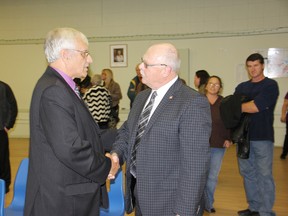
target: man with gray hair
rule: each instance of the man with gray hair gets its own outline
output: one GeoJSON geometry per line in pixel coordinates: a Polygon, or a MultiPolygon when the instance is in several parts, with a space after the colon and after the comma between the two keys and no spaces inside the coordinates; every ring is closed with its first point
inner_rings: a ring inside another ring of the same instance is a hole
{"type": "MultiPolygon", "coordinates": [[[[131,213],[135,206],[135,216],[155,216],[173,216],[177,215],[186,216],[194,216],[203,214],[201,206],[208,172],[209,152],[209,140],[211,129],[211,119],[210,108],[207,99],[194,90],[187,86],[179,79],[178,74],[180,67],[180,61],[177,50],[172,44],[166,43],[152,45],[146,52],[139,67],[142,77],[142,82],[151,88],[140,92],[134,102],[127,121],[122,126],[119,130],[117,139],[111,152],[113,163],[117,164],[126,162],[126,187],[125,208],[127,213],[131,213]]],[[[115,173],[111,172],[109,176],[113,177],[115,173]]]]}
{"type": "Polygon", "coordinates": [[[85,104],[81,99],[75,87],[74,78],[79,78],[83,79],[87,75],[88,67],[93,62],[88,50],[88,41],[84,34],[74,29],[68,28],[58,28],[49,32],[46,38],[44,49],[49,64],[45,72],[38,81],[33,93],[30,110],[30,135],[29,166],[27,187],[24,214],[26,216],[71,216],[80,215],[91,216],[99,215],[101,204],[104,208],[108,206],[108,198],[105,183],[111,167],[111,162],[110,158],[106,157],[100,135],[100,130],[85,104]]]}

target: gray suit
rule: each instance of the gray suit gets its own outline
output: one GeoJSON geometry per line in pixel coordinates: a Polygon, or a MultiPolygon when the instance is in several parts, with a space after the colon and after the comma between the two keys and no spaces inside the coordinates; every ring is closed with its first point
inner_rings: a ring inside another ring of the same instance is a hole
{"type": "MultiPolygon", "coordinates": [[[[151,117],[149,122],[143,135],[138,149],[136,158],[137,182],[137,188],[140,207],[144,216],[168,216],[178,214],[182,216],[190,216],[201,215],[198,211],[205,185],[207,176],[209,156],[209,140],[211,128],[211,118],[210,107],[206,98],[190,88],[186,86],[178,79],[170,88],[151,117]]],[[[127,164],[126,177],[126,210],[129,214],[133,209],[131,198],[132,196],[130,188],[131,184],[131,175],[129,170],[130,166],[131,152],[136,136],[138,119],[147,99],[152,91],[150,89],[139,93],[134,102],[127,121],[123,125],[119,131],[119,135],[117,140],[113,146],[113,151],[118,154],[121,164],[126,160],[127,164]]]]}
{"type": "Polygon", "coordinates": [[[93,216],[98,215],[100,201],[104,206],[108,206],[107,194],[105,182],[111,167],[111,163],[110,159],[104,156],[104,151],[100,135],[100,130],[83,101],[80,100],[71,88],[59,74],[53,68],[48,67],[45,73],[39,80],[34,90],[30,111],[30,141],[28,181],[27,185],[25,209],[25,215],[45,216],[58,215],[93,216]]]}

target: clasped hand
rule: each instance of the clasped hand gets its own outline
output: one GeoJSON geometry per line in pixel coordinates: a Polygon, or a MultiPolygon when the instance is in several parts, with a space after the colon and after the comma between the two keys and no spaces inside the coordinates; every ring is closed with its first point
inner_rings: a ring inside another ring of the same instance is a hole
{"type": "Polygon", "coordinates": [[[111,179],[115,179],[115,176],[119,169],[120,168],[119,159],[117,155],[118,154],[113,153],[112,156],[109,152],[108,154],[107,152],[106,157],[109,157],[111,160],[111,168],[109,174],[107,178],[110,180],[111,179]]]}

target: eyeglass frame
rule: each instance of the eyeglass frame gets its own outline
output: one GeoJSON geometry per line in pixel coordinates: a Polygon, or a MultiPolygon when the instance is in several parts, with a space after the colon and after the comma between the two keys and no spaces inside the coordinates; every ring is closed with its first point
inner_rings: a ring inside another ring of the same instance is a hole
{"type": "Polygon", "coordinates": [[[83,51],[75,49],[67,49],[69,50],[79,52],[83,58],[87,58],[90,54],[88,50],[83,50],[83,51]]]}
{"type": "Polygon", "coordinates": [[[211,88],[212,86],[215,87],[220,88],[222,86],[218,83],[213,83],[209,82],[208,84],[211,88]]]}
{"type": "Polygon", "coordinates": [[[145,69],[146,68],[147,69],[149,67],[162,66],[168,67],[167,66],[169,65],[165,64],[161,63],[163,64],[147,64],[143,59],[142,57],[141,59],[141,63],[143,63],[145,69]]]}

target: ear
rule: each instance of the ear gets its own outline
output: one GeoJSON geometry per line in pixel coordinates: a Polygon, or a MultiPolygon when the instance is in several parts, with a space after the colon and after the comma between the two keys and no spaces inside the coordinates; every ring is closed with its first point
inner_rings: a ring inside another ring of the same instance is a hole
{"type": "Polygon", "coordinates": [[[60,51],[60,58],[65,62],[70,60],[71,56],[71,52],[67,51],[69,50],[63,49],[60,51]]]}
{"type": "Polygon", "coordinates": [[[170,66],[166,66],[162,72],[162,73],[164,77],[168,77],[172,72],[172,68],[170,66]]]}

